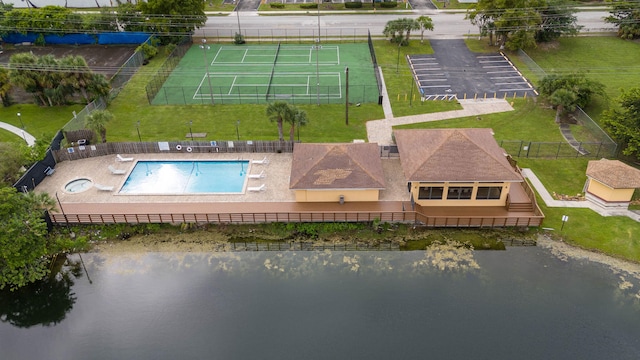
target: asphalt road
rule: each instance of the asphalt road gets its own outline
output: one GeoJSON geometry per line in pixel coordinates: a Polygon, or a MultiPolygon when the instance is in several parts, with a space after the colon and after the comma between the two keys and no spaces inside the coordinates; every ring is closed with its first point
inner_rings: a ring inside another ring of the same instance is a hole
{"type": "MultiPolygon", "coordinates": [[[[217,33],[224,35],[228,32],[237,32],[239,25],[243,34],[249,36],[264,35],[270,31],[281,32],[285,31],[289,34],[299,33],[301,37],[318,31],[318,20],[320,24],[320,31],[323,36],[342,36],[353,33],[357,35],[366,34],[368,29],[373,35],[381,35],[387,21],[403,17],[416,18],[421,15],[428,15],[433,19],[434,31],[424,34],[432,38],[458,38],[465,35],[478,33],[477,27],[471,25],[463,13],[450,13],[433,10],[423,10],[425,11],[402,12],[390,14],[347,15],[319,14],[311,12],[307,15],[269,16],[260,16],[255,12],[241,11],[238,15],[234,12],[228,16],[216,16],[210,17],[203,29],[197,31],[197,33],[204,31],[207,36],[213,36],[217,33]]],[[[602,18],[610,14],[605,11],[577,12],[578,24],[584,27],[583,31],[588,32],[600,31],[611,28],[610,24],[605,24],[602,18]]]]}

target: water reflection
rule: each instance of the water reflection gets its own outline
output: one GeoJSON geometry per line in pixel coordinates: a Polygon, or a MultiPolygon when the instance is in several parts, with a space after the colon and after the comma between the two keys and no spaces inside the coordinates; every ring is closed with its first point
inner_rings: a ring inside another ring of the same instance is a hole
{"type": "Polygon", "coordinates": [[[639,285],[637,279],[589,262],[560,259],[541,248],[510,248],[506,251],[473,252],[466,248],[442,246],[419,252],[313,251],[261,252],[85,254],[83,259],[93,284],[85,276],[79,280],[70,272],[69,303],[48,320],[39,322],[56,326],[16,329],[22,321],[0,324],[0,346],[3,358],[14,359],[297,359],[478,359],[636,359],[640,349],[640,304],[635,295],[639,285]]]}
{"type": "Polygon", "coordinates": [[[57,261],[58,266],[54,265],[54,270],[48,278],[12,292],[6,289],[0,292],[0,321],[22,328],[28,328],[36,325],[49,326],[58,324],[64,320],[73,307],[77,299],[71,289],[74,284],[73,279],[77,279],[82,275],[79,261],[69,261],[65,263],[66,258],[59,257],[57,261]]]}

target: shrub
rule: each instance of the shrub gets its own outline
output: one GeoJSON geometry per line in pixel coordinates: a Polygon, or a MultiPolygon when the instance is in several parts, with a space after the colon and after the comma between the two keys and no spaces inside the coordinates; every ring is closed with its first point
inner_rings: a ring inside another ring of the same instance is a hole
{"type": "Polygon", "coordinates": [[[316,9],[318,8],[318,4],[316,3],[302,3],[301,5],[300,3],[300,8],[303,9],[316,9]]]}
{"type": "Polygon", "coordinates": [[[397,2],[395,1],[384,1],[380,3],[379,3],[381,8],[393,8],[397,7],[397,2]]]}
{"type": "Polygon", "coordinates": [[[281,3],[273,2],[269,4],[271,8],[284,8],[285,6],[285,4],[281,3]]]}
{"type": "Polygon", "coordinates": [[[39,34],[34,43],[37,46],[45,46],[46,44],[46,42],[43,34],[39,34]]]}
{"type": "Polygon", "coordinates": [[[147,43],[142,44],[136,48],[136,51],[138,51],[142,52],[145,60],[148,60],[152,58],[157,55],[158,51],[158,49],[154,46],[147,43]]]}
{"type": "Polygon", "coordinates": [[[234,40],[234,44],[244,44],[245,42],[244,36],[240,33],[235,33],[234,40]]]}
{"type": "Polygon", "coordinates": [[[354,8],[361,8],[363,7],[362,2],[345,2],[344,4],[345,8],[353,9],[354,8]]]}

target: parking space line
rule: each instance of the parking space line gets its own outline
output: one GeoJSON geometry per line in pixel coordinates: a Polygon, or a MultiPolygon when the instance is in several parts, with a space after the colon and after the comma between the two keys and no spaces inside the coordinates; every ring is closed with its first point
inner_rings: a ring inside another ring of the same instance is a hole
{"type": "Polygon", "coordinates": [[[512,66],[510,65],[496,65],[494,66],[482,66],[482,68],[503,68],[507,67],[508,68],[512,68],[512,66]]]}
{"type": "Polygon", "coordinates": [[[439,88],[452,87],[449,85],[431,85],[427,86],[420,86],[423,88],[439,88]]]}
{"type": "Polygon", "coordinates": [[[517,78],[521,78],[521,76],[502,76],[500,77],[491,77],[489,78],[497,80],[500,79],[506,79],[517,78]]]}

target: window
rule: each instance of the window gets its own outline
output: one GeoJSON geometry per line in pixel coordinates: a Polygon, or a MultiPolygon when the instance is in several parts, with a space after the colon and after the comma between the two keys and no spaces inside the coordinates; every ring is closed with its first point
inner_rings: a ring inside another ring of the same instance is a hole
{"type": "Polygon", "coordinates": [[[447,200],[466,200],[471,199],[472,189],[474,188],[470,187],[449,187],[448,189],[447,200]]]}
{"type": "Polygon", "coordinates": [[[444,188],[442,187],[420,187],[419,190],[418,199],[442,199],[443,197],[443,192],[444,188]]]}
{"type": "Polygon", "coordinates": [[[478,187],[478,190],[476,195],[476,199],[478,200],[499,199],[500,199],[501,195],[502,187],[478,187]]]}

